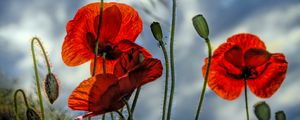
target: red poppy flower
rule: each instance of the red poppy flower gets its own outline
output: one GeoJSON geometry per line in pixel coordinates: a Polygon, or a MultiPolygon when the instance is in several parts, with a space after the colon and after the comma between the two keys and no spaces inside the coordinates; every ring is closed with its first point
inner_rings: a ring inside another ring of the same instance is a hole
{"type": "Polygon", "coordinates": [[[69,98],[68,105],[72,110],[78,110],[89,111],[90,113],[86,115],[82,116],[83,117],[93,116],[104,113],[118,110],[124,106],[124,100],[128,100],[135,89],[147,83],[155,80],[162,75],[162,65],[160,60],[152,58],[148,58],[144,60],[141,60],[141,54],[139,50],[132,50],[126,53],[124,53],[117,63],[114,72],[116,74],[99,74],[84,81],[80,83],[80,84],[72,93],[69,98]]]}
{"type": "MultiPolygon", "coordinates": [[[[286,60],[284,55],[280,53],[269,53],[266,49],[265,45],[257,36],[250,34],[244,33],[242,34],[237,34],[229,38],[226,43],[224,43],[217,48],[214,52],[212,57],[211,66],[208,78],[208,85],[216,94],[225,99],[229,100],[233,100],[239,97],[244,88],[244,80],[246,80],[248,86],[253,93],[257,96],[263,98],[267,98],[272,96],[280,86],[284,79],[287,71],[288,64],[286,60]]],[[[207,63],[207,58],[204,67],[203,65],[202,72],[204,76],[205,74],[207,63]]]]}
{"type": "Polygon", "coordinates": [[[69,21],[66,27],[67,34],[64,41],[62,48],[62,58],[65,64],[72,66],[76,66],[84,63],[92,59],[91,65],[93,70],[94,61],[93,61],[95,53],[94,51],[96,44],[96,40],[99,36],[98,52],[97,65],[96,73],[102,73],[102,57],[105,53],[106,67],[107,73],[113,73],[114,65],[116,61],[121,55],[123,53],[133,48],[137,47],[143,49],[142,51],[146,57],[152,57],[146,50],[134,43],[133,43],[142,30],[142,23],[141,19],[136,11],[131,7],[125,4],[112,2],[110,3],[104,3],[102,18],[101,31],[97,36],[98,31],[100,11],[99,7],[101,3],[92,3],[80,8],[73,19],[69,21]]]}

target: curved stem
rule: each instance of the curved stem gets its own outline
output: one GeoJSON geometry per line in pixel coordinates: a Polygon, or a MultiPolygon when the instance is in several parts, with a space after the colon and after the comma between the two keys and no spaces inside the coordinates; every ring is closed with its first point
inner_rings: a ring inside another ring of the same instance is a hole
{"type": "Polygon", "coordinates": [[[165,46],[164,42],[159,42],[160,45],[162,49],[165,61],[165,76],[166,74],[165,79],[165,84],[164,88],[165,86],[164,94],[163,109],[162,120],[165,120],[165,114],[167,102],[168,86],[169,69],[169,61],[167,51],[165,47],[165,46]]]}
{"type": "Polygon", "coordinates": [[[120,118],[120,120],[125,120],[125,118],[123,114],[121,113],[123,112],[118,111],[114,111],[117,112],[120,118]]]}
{"type": "Polygon", "coordinates": [[[35,41],[37,42],[41,49],[46,62],[48,73],[51,73],[51,66],[47,55],[46,51],[41,42],[39,38],[35,37],[33,37],[31,43],[32,50],[34,46],[33,45],[35,41]]]}
{"type": "Polygon", "coordinates": [[[35,54],[34,46],[34,42],[36,41],[42,50],[46,63],[47,63],[48,73],[51,73],[51,70],[48,58],[44,48],[40,40],[38,39],[40,38],[35,37],[33,39],[32,37],[31,44],[31,49],[33,60],[34,65],[34,69],[36,81],[37,91],[38,91],[39,103],[41,111],[42,119],[43,120],[45,119],[44,114],[44,110],[42,98],[40,84],[39,80],[39,76],[37,68],[37,62],[35,54]]]}
{"type": "Polygon", "coordinates": [[[14,104],[16,116],[16,120],[19,120],[18,112],[17,103],[17,98],[16,100],[17,97],[17,93],[20,92],[22,93],[25,104],[28,109],[29,107],[26,96],[25,92],[21,89],[19,89],[15,91],[17,92],[14,93],[14,104]]]}
{"type": "Polygon", "coordinates": [[[174,55],[174,42],[175,28],[176,7],[176,0],[172,0],[173,4],[172,11],[172,19],[171,28],[170,45],[170,54],[171,70],[171,88],[169,102],[167,118],[167,120],[170,120],[171,116],[172,109],[172,105],[174,93],[175,85],[175,76],[174,55]]]}
{"type": "Polygon", "coordinates": [[[129,115],[127,120],[133,120],[133,115],[132,117],[131,109],[129,105],[127,100],[124,99],[123,101],[125,104],[127,108],[127,109],[129,115]]]}
{"type": "Polygon", "coordinates": [[[135,109],[138,98],[141,88],[142,87],[138,87],[135,94],[133,102],[131,108],[131,113],[133,114],[135,109]]]}
{"type": "Polygon", "coordinates": [[[249,116],[248,105],[247,90],[247,81],[245,78],[244,80],[245,94],[245,102],[246,116],[247,120],[249,120],[249,116]]]}
{"type": "Polygon", "coordinates": [[[202,104],[203,102],[206,89],[206,87],[208,79],[210,67],[212,54],[212,50],[210,42],[210,41],[208,38],[206,39],[205,40],[208,47],[208,61],[205,75],[205,79],[203,83],[202,91],[199,99],[200,100],[198,106],[196,114],[195,120],[198,120],[199,118],[200,113],[202,104]]]}

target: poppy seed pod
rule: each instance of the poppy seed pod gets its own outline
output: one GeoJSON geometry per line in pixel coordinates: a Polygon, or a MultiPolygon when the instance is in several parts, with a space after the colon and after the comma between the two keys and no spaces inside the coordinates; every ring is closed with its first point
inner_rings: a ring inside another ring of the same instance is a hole
{"type": "Polygon", "coordinates": [[[52,73],[48,73],[45,80],[44,81],[44,87],[47,97],[51,104],[53,104],[56,99],[58,98],[59,94],[59,87],[58,82],[54,74],[52,73]]]}
{"type": "Polygon", "coordinates": [[[39,115],[33,110],[34,109],[28,108],[26,112],[27,119],[30,120],[40,120],[40,119],[39,115]]]}
{"type": "Polygon", "coordinates": [[[285,111],[279,111],[275,113],[275,116],[276,120],[286,120],[286,116],[284,112],[285,111]]]}
{"type": "Polygon", "coordinates": [[[208,39],[209,31],[208,25],[204,17],[202,17],[204,16],[200,14],[195,16],[192,18],[194,28],[195,28],[197,32],[202,38],[207,39],[208,39]]]}
{"type": "Polygon", "coordinates": [[[263,101],[264,102],[258,102],[258,103],[254,105],[254,110],[256,117],[260,120],[270,120],[271,116],[270,118],[271,111],[269,105],[263,101]]]}
{"type": "Polygon", "coordinates": [[[159,22],[153,22],[150,26],[152,33],[155,38],[158,42],[162,42],[162,38],[163,36],[161,27],[159,22]]]}

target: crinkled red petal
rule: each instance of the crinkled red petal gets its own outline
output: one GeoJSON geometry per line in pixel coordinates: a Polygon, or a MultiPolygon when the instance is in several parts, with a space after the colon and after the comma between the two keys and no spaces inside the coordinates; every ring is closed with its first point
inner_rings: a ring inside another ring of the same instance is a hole
{"type": "Polygon", "coordinates": [[[257,96],[263,98],[268,98],[272,96],[278,89],[285,78],[288,66],[288,64],[286,60],[284,55],[279,53],[274,53],[276,54],[272,54],[272,55],[266,66],[266,67],[262,73],[257,79],[249,80],[248,81],[248,85],[251,91],[257,96]]]}
{"type": "Polygon", "coordinates": [[[259,48],[265,50],[266,50],[265,44],[260,40],[260,38],[255,35],[248,33],[239,33],[241,34],[236,34],[231,37],[227,39],[227,42],[230,42],[235,44],[239,46],[244,52],[250,48],[259,48]]]}

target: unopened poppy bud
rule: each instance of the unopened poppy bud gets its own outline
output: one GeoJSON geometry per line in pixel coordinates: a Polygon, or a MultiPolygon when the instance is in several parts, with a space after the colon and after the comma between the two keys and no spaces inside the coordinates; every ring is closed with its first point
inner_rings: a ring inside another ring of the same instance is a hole
{"type": "Polygon", "coordinates": [[[53,104],[56,99],[58,98],[59,94],[59,86],[58,81],[55,76],[54,74],[50,73],[48,73],[44,82],[44,86],[45,92],[47,96],[47,97],[51,104],[53,104]]]}
{"type": "Polygon", "coordinates": [[[260,120],[270,120],[270,116],[271,112],[269,105],[263,101],[264,102],[259,102],[254,105],[254,110],[256,117],[260,120]]]}
{"type": "Polygon", "coordinates": [[[161,23],[155,22],[154,22],[150,25],[152,33],[155,38],[158,42],[163,42],[162,39],[163,36],[162,31],[160,24],[161,23]]]}
{"type": "Polygon", "coordinates": [[[195,28],[197,32],[202,38],[207,39],[209,34],[209,30],[208,25],[204,17],[202,17],[204,16],[200,14],[195,16],[192,18],[194,28],[195,28]]]}
{"type": "Polygon", "coordinates": [[[28,108],[26,112],[27,119],[30,120],[40,120],[40,119],[39,115],[33,110],[34,109],[28,108]]]}
{"type": "Polygon", "coordinates": [[[279,111],[275,113],[275,116],[276,120],[286,120],[286,116],[284,112],[285,111],[279,111]]]}
{"type": "Polygon", "coordinates": [[[144,56],[140,51],[139,53],[139,63],[142,63],[144,60],[144,56]]]}

